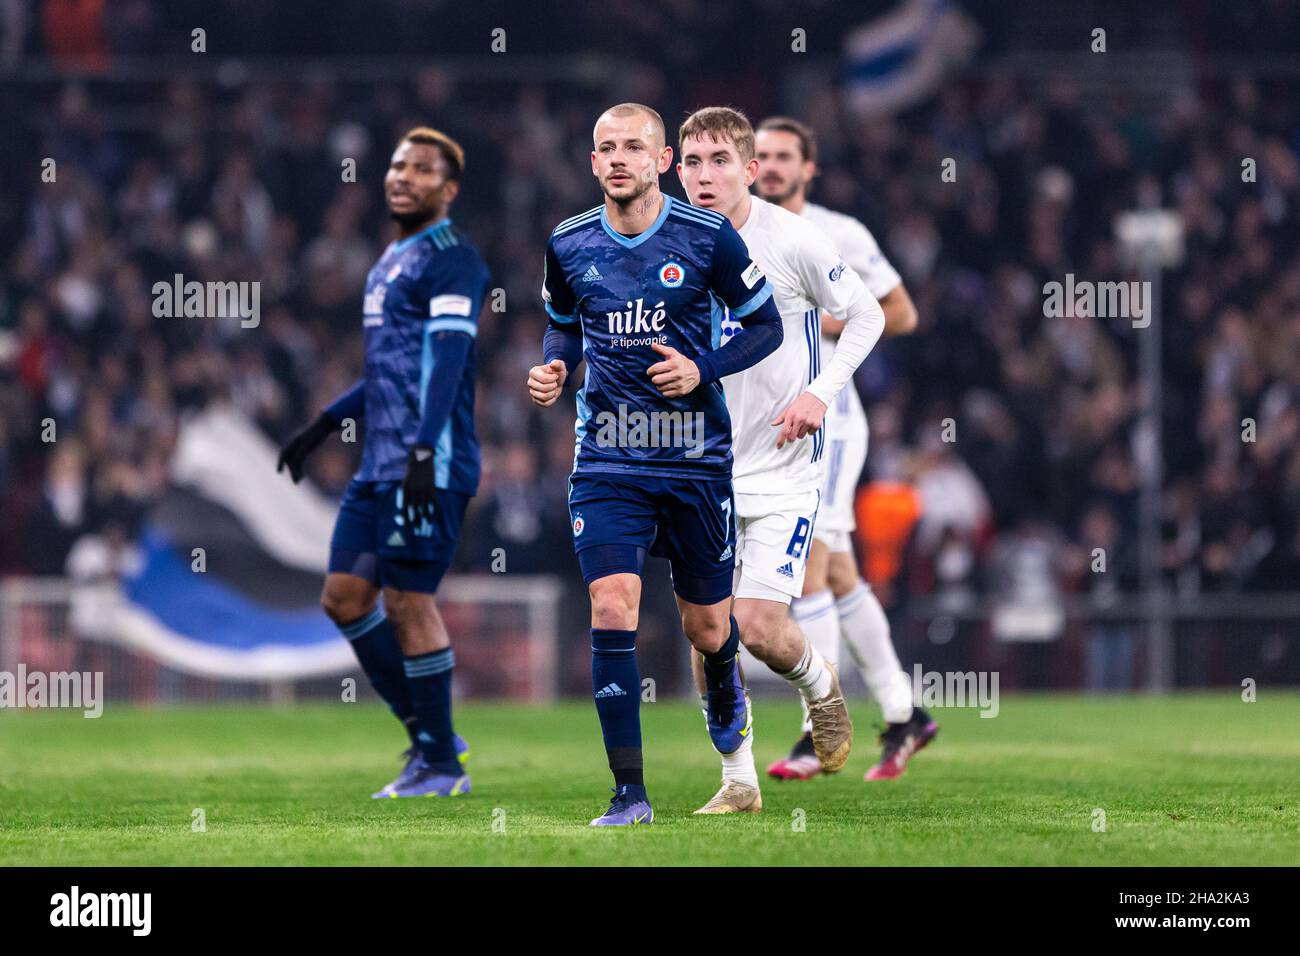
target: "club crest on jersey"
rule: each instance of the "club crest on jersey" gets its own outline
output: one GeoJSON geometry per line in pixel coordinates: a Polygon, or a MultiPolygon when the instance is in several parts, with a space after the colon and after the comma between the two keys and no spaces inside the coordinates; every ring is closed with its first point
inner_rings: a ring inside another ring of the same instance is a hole
{"type": "Polygon", "coordinates": [[[846,267],[842,261],[828,272],[828,279],[833,282],[838,280],[844,272],[846,267]]]}
{"type": "Polygon", "coordinates": [[[670,261],[661,266],[659,273],[659,280],[664,287],[669,288],[678,288],[683,284],[684,278],[684,267],[675,261],[670,261]]]}
{"type": "Polygon", "coordinates": [[[585,528],[585,521],[581,514],[575,514],[573,520],[573,534],[575,538],[580,536],[585,528]]]}

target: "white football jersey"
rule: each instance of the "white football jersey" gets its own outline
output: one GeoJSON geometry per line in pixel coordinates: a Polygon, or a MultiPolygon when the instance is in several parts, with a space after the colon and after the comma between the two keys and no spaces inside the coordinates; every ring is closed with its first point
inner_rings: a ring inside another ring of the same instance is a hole
{"type": "MultiPolygon", "coordinates": [[[[902,283],[901,277],[884,255],[871,232],[858,219],[806,201],[800,215],[820,228],[830,239],[833,245],[844,257],[847,264],[857,272],[872,295],[879,301],[902,283]]],[[[866,415],[856,388],[850,386],[841,390],[834,405],[828,411],[828,417],[833,417],[836,425],[843,428],[866,431],[866,415]]],[[[828,359],[834,353],[835,339],[822,335],[821,350],[824,359],[828,359]]],[[[838,319],[833,310],[827,309],[838,319]]]]}
{"type": "MultiPolygon", "coordinates": [[[[722,380],[733,432],[733,483],[736,494],[779,494],[819,488],[822,478],[825,429],[776,449],[779,429],[770,424],[805,390],[824,368],[819,323],[822,308],[834,315],[846,315],[857,297],[867,295],[861,280],[819,228],[803,218],[754,195],[749,215],[739,232],[749,252],[773,286],[773,299],[783,320],[784,339],[780,347],[756,365],[722,380]]],[[[723,345],[742,327],[728,312],[722,322],[723,345]]]]}

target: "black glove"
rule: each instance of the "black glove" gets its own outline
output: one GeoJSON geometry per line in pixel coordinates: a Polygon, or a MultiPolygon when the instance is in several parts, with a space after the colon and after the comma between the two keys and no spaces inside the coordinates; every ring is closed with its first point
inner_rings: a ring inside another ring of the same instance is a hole
{"type": "Polygon", "coordinates": [[[409,451],[407,471],[402,485],[402,511],[413,532],[420,521],[432,521],[435,511],[434,455],[433,449],[425,446],[416,446],[409,451]]]}
{"type": "Polygon", "coordinates": [[[303,476],[303,467],[306,457],[340,426],[326,413],[322,413],[315,420],[293,436],[287,444],[281,449],[277,464],[277,473],[282,472],[287,465],[294,484],[298,483],[303,476]]]}

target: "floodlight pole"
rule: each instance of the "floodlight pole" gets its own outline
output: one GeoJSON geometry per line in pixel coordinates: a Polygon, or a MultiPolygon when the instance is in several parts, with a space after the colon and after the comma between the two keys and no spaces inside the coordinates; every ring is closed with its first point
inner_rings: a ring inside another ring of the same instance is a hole
{"type": "Polygon", "coordinates": [[[1184,223],[1177,211],[1147,207],[1121,213],[1115,219],[1115,235],[1124,262],[1137,270],[1144,288],[1147,307],[1141,323],[1133,322],[1138,341],[1139,393],[1141,401],[1140,420],[1134,449],[1140,474],[1138,510],[1138,554],[1141,593],[1140,600],[1146,622],[1146,686],[1149,693],[1166,693],[1174,684],[1174,649],[1170,597],[1162,574],[1161,519],[1164,466],[1162,431],[1164,400],[1162,350],[1162,269],[1177,266],[1184,258],[1184,223]]]}
{"type": "Polygon", "coordinates": [[[1173,637],[1168,596],[1162,571],[1161,501],[1164,472],[1162,423],[1164,402],[1162,347],[1162,267],[1154,249],[1147,248],[1141,254],[1140,276],[1148,291],[1148,327],[1138,329],[1142,406],[1138,454],[1141,479],[1139,499],[1139,557],[1140,579],[1147,614],[1146,671],[1148,692],[1167,693],[1173,686],[1173,637]]]}

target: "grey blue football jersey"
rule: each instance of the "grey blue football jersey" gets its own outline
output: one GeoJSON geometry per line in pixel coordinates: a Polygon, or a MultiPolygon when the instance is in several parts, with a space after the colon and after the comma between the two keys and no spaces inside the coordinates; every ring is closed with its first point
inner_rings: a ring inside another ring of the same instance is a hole
{"type": "MultiPolygon", "coordinates": [[[[408,450],[415,445],[430,379],[436,364],[439,333],[449,332],[477,336],[477,318],[488,288],[489,272],[480,254],[446,218],[420,233],[389,245],[366,279],[363,320],[365,348],[365,441],[358,479],[369,481],[401,480],[406,472],[408,450]]],[[[471,346],[454,403],[435,444],[435,486],[469,495],[476,494],[480,472],[480,457],[473,419],[475,370],[474,352],[471,346]]]]}
{"type": "Polygon", "coordinates": [[[709,210],[693,207],[665,195],[662,212],[646,231],[634,237],[622,236],[609,225],[603,205],[564,221],[554,229],[547,246],[543,298],[552,322],[581,327],[586,373],[577,401],[575,473],[650,474],[694,478],[731,476],[731,427],[721,381],[706,382],[681,398],[665,398],[645,372],[663,358],[651,348],[652,342],[666,345],[695,360],[720,347],[724,310],[742,319],[771,299],[772,287],[748,253],[744,243],[726,217],[709,210]]]}

